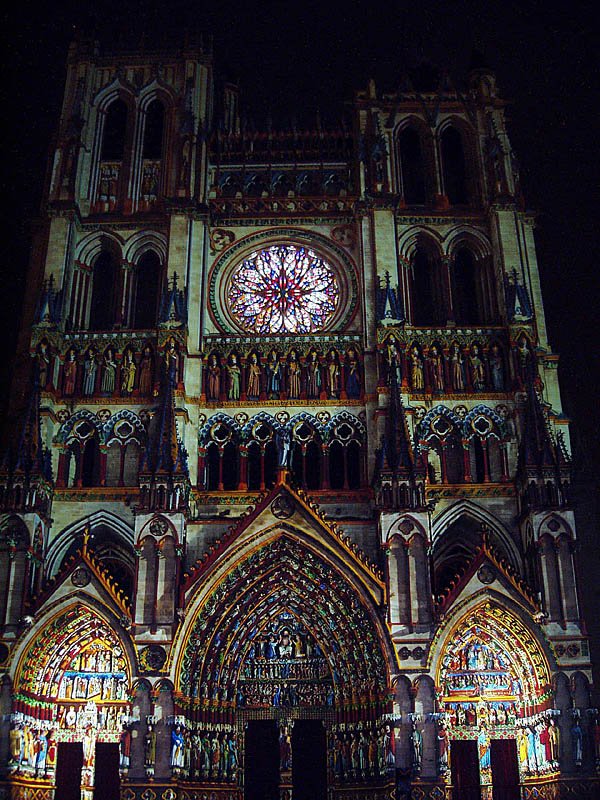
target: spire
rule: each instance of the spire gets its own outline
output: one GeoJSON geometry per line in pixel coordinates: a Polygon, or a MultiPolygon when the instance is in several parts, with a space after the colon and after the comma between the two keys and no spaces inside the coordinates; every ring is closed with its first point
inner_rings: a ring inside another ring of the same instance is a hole
{"type": "Polygon", "coordinates": [[[143,463],[142,471],[154,474],[162,474],[171,476],[178,475],[188,476],[187,454],[178,436],[175,412],[174,391],[176,376],[176,366],[168,355],[169,361],[164,367],[161,383],[160,402],[159,410],[152,421],[143,463]]]}
{"type": "Polygon", "coordinates": [[[178,357],[175,351],[167,349],[161,382],[160,405],[150,424],[148,440],[140,473],[141,503],[142,507],[148,510],[180,511],[186,505],[189,486],[189,476],[187,458],[187,452],[178,436],[175,409],[174,388],[175,390],[178,357]]]}
{"type": "Polygon", "coordinates": [[[389,374],[389,403],[387,411],[385,437],[382,441],[381,447],[377,452],[377,463],[375,479],[376,501],[380,507],[407,508],[418,508],[423,506],[425,501],[424,494],[425,471],[420,460],[415,463],[405,411],[402,401],[396,368],[392,365],[389,374]]]}
{"type": "Polygon", "coordinates": [[[42,513],[49,507],[52,476],[50,453],[42,444],[40,418],[40,388],[37,374],[34,379],[34,384],[26,410],[15,430],[12,439],[5,452],[0,471],[1,506],[6,510],[23,511],[35,510],[42,513]]]}
{"type": "Polygon", "coordinates": [[[570,480],[571,462],[561,439],[554,440],[542,404],[538,388],[533,379],[526,384],[526,397],[523,409],[523,425],[519,453],[519,474],[522,492],[529,507],[538,507],[563,505],[568,502],[568,491],[570,480]]]}

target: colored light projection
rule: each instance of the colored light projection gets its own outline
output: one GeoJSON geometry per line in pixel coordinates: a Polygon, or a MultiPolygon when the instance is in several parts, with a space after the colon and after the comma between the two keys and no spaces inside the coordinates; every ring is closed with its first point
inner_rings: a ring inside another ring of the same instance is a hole
{"type": "Polygon", "coordinates": [[[230,572],[209,597],[197,616],[184,651],[180,670],[181,704],[188,709],[189,718],[234,721],[234,708],[252,705],[298,704],[335,705],[336,712],[346,719],[369,719],[388,711],[387,672],[375,623],[359,596],[342,575],[310,550],[285,535],[253,553],[230,572]]]}
{"type": "Polygon", "coordinates": [[[308,630],[289,611],[284,611],[258,631],[249,642],[241,671],[237,694],[237,706],[245,707],[334,706],[334,690],[328,663],[318,644],[308,630]]]}
{"type": "Polygon", "coordinates": [[[538,645],[523,624],[504,609],[486,604],[464,618],[455,629],[447,645],[442,660],[438,683],[440,688],[442,705],[447,717],[447,723],[453,729],[482,727],[515,726],[520,719],[543,710],[549,698],[549,674],[547,665],[538,645]]]}
{"type": "Polygon", "coordinates": [[[120,718],[128,709],[127,689],[129,682],[127,662],[118,638],[105,622],[86,607],[78,604],[55,618],[36,638],[25,655],[18,680],[15,707],[18,712],[38,719],[57,729],[73,730],[91,727],[97,730],[121,731],[120,718]]]}
{"type": "Polygon", "coordinates": [[[231,278],[228,290],[228,301],[231,312],[244,329],[255,334],[310,334],[324,329],[338,307],[340,291],[334,270],[311,249],[290,245],[278,245],[254,252],[236,269],[231,278]]]}

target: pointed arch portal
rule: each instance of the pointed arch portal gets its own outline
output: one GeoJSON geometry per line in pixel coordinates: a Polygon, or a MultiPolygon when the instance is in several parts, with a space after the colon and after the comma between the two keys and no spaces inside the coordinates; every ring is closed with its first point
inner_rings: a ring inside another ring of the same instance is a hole
{"type": "MultiPolygon", "coordinates": [[[[174,671],[180,680],[176,690],[180,713],[191,727],[219,740],[221,750],[235,750],[234,766],[212,767],[209,757],[201,754],[189,772],[190,779],[225,779],[244,783],[238,769],[237,747],[246,749],[258,722],[270,721],[278,730],[279,787],[294,789],[294,796],[303,797],[298,770],[292,775],[292,759],[283,755],[300,737],[293,735],[294,724],[311,720],[324,726],[323,747],[327,747],[328,785],[337,786],[356,781],[379,786],[387,785],[394,775],[393,734],[384,716],[392,711],[390,688],[391,649],[369,593],[363,593],[323,555],[289,533],[282,533],[243,558],[207,596],[191,626],[174,671]]],[[[253,797],[253,773],[246,768],[246,797],[253,797]]]]}
{"type": "MultiPolygon", "coordinates": [[[[15,675],[14,711],[11,718],[11,769],[22,775],[59,782],[67,767],[67,784],[76,785],[77,779],[74,770],[81,769],[81,787],[94,787],[96,769],[107,755],[111,764],[125,735],[125,725],[130,712],[129,695],[132,674],[129,655],[123,643],[114,631],[114,624],[109,623],[87,604],[76,602],[57,613],[39,629],[21,655],[15,675]],[[84,755],[78,760],[77,752],[84,755]]],[[[110,776],[102,770],[106,785],[103,797],[118,796],[119,760],[117,755],[115,768],[110,776]]],[[[73,573],[73,582],[88,580],[83,567],[73,573]]]]}
{"type": "Polygon", "coordinates": [[[551,755],[553,737],[558,737],[555,713],[552,708],[551,674],[547,658],[538,640],[516,613],[488,599],[463,614],[447,633],[440,650],[436,676],[441,711],[443,715],[442,735],[450,749],[450,759],[446,761],[446,779],[467,796],[469,792],[479,792],[479,786],[492,785],[506,788],[506,797],[519,797],[518,788],[520,782],[532,776],[545,775],[558,770],[558,758],[551,755]]]}

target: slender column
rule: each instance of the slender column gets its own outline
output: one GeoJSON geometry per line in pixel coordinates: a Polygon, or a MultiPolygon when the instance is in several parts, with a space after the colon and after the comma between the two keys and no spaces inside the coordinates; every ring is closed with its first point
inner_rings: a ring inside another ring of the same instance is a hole
{"type": "Polygon", "coordinates": [[[488,448],[489,440],[487,439],[481,442],[482,448],[483,459],[484,477],[484,482],[488,484],[491,480],[489,468],[489,452],[488,448]]]}
{"type": "Polygon", "coordinates": [[[472,483],[473,481],[471,470],[470,451],[470,444],[469,440],[462,440],[463,454],[464,480],[465,483],[472,483]]]}
{"type": "Polygon", "coordinates": [[[245,491],[248,489],[247,477],[248,467],[248,450],[246,445],[241,445],[239,449],[240,461],[240,475],[238,485],[238,490],[245,491]]]}
{"type": "Polygon", "coordinates": [[[280,756],[279,787],[279,794],[280,800],[292,800],[292,793],[293,789],[292,780],[292,736],[293,720],[281,720],[279,724],[279,752],[280,756]]]}
{"type": "Polygon", "coordinates": [[[329,474],[329,449],[327,445],[322,445],[321,472],[321,481],[320,481],[322,489],[330,489],[329,474]]]}

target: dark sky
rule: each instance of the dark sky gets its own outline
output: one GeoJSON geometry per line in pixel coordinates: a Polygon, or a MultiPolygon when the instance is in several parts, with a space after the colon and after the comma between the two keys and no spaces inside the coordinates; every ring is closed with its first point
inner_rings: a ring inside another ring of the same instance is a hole
{"type": "Polygon", "coordinates": [[[247,108],[258,124],[271,110],[276,119],[296,115],[301,122],[320,110],[325,121],[336,118],[342,105],[373,76],[381,89],[393,90],[403,70],[425,59],[448,66],[453,74],[464,77],[473,47],[480,49],[497,74],[501,93],[512,102],[508,112],[512,143],[520,161],[527,205],[539,212],[537,243],[551,344],[561,355],[561,372],[566,410],[575,418],[575,445],[582,445],[578,459],[579,471],[600,463],[597,387],[600,377],[598,350],[600,323],[598,247],[599,160],[597,29],[592,22],[592,3],[510,2],[335,2],[308,0],[293,2],[133,2],[129,0],[86,2],[64,1],[40,6],[21,1],[2,14],[3,60],[9,89],[3,105],[5,233],[2,241],[3,311],[4,372],[14,345],[15,319],[25,281],[29,222],[37,212],[48,144],[58,116],[67,48],[75,25],[89,31],[95,25],[103,42],[136,42],[144,30],[148,42],[179,39],[186,27],[213,32],[217,67],[230,79],[239,79],[247,108]]]}

